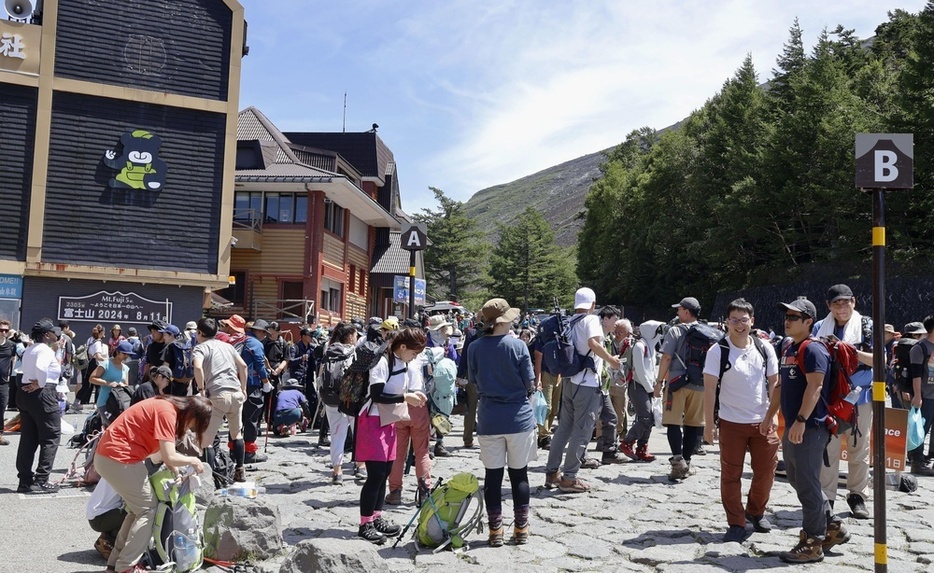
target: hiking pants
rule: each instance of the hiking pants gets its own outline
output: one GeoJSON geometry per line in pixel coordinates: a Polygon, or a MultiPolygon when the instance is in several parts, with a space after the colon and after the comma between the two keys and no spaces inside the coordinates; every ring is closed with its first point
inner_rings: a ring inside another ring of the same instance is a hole
{"type": "Polygon", "coordinates": [[[118,571],[125,571],[133,567],[140,559],[148,547],[152,536],[153,522],[158,502],[152,491],[149,479],[149,474],[145,462],[125,464],[98,454],[95,458],[95,468],[98,472],[124,500],[127,515],[120,529],[107,565],[118,571]]]}
{"type": "Polygon", "coordinates": [[[243,435],[244,442],[247,444],[246,449],[247,453],[255,453],[257,450],[255,444],[257,438],[260,434],[260,419],[264,405],[263,395],[261,386],[248,388],[248,395],[242,409],[243,435]]]}
{"type": "MultiPolygon", "coordinates": [[[[408,452],[410,438],[414,451],[416,476],[420,484],[424,481],[424,487],[431,489],[431,463],[429,454],[430,432],[430,423],[429,408],[425,407],[409,407],[410,420],[395,422],[396,432],[396,451],[400,453],[408,452]]],[[[402,489],[403,483],[403,472],[406,465],[401,458],[398,463],[394,464],[388,478],[388,484],[390,491],[402,489]]]]}
{"type": "Polygon", "coordinates": [[[809,537],[823,539],[826,534],[830,505],[821,487],[820,476],[823,466],[823,458],[829,434],[827,428],[808,422],[801,444],[793,444],[787,439],[788,429],[786,429],[782,444],[788,481],[795,490],[802,507],[802,528],[809,537]]]}
{"type": "Polygon", "coordinates": [[[58,449],[61,435],[61,413],[55,384],[47,384],[35,392],[26,392],[20,388],[17,396],[21,422],[21,436],[16,457],[16,466],[20,485],[28,485],[48,482],[58,449]],[[37,448],[39,452],[39,459],[34,473],[32,468],[37,448]]]}
{"type": "Polygon", "coordinates": [[[858,494],[865,500],[867,499],[867,490],[870,483],[869,468],[870,446],[870,436],[872,425],[872,402],[858,405],[858,426],[860,435],[856,439],[856,443],[854,447],[853,430],[846,431],[837,436],[831,436],[830,441],[827,445],[827,450],[830,467],[822,466],[820,479],[822,488],[827,499],[833,502],[836,498],[838,486],[841,443],[846,450],[847,454],[847,492],[858,494]]]}
{"type": "Polygon", "coordinates": [[[467,392],[467,410],[465,414],[463,440],[465,444],[472,444],[474,440],[473,435],[475,430],[476,424],[478,400],[478,393],[476,384],[472,383],[468,383],[465,388],[467,392]]]}
{"type": "Polygon", "coordinates": [[[0,382],[0,435],[3,435],[3,428],[5,424],[5,413],[8,405],[10,392],[10,382],[0,382]]]}
{"type": "Polygon", "coordinates": [[[630,382],[627,389],[629,397],[635,411],[635,419],[625,437],[625,441],[636,441],[640,444],[646,444],[649,440],[654,423],[654,417],[652,409],[652,395],[640,384],[636,382],[630,382]]]}
{"type": "Polygon", "coordinates": [[[720,478],[721,500],[727,516],[728,525],[745,527],[746,522],[745,513],[755,516],[763,516],[768,503],[777,465],[778,435],[773,433],[769,436],[763,436],[759,430],[759,424],[739,424],[720,419],[719,438],[721,448],[720,461],[721,474],[720,478]],[[752,471],[752,478],[745,510],[742,500],[742,478],[747,448],[750,454],[750,463],[752,471]]]}
{"type": "Polygon", "coordinates": [[[628,414],[627,410],[628,406],[628,384],[624,386],[611,385],[609,390],[611,402],[617,418],[617,438],[622,438],[627,432],[629,425],[628,414]]]}
{"type": "Polygon", "coordinates": [[[597,451],[604,452],[613,452],[616,447],[616,439],[617,417],[609,392],[601,392],[601,403],[599,413],[600,426],[597,433],[596,447],[597,451]]]}
{"type": "Polygon", "coordinates": [[[553,421],[558,412],[561,395],[561,377],[542,371],[541,376],[542,390],[548,408],[544,425],[539,425],[539,437],[550,436],[553,421]]]}
{"type": "Polygon", "coordinates": [[[603,403],[603,395],[598,387],[587,387],[572,383],[563,384],[561,408],[558,430],[554,434],[545,470],[552,473],[558,471],[561,457],[567,447],[563,469],[564,478],[575,479],[595,426],[596,417],[603,403]]]}
{"type": "Polygon", "coordinates": [[[329,406],[325,405],[324,409],[331,431],[330,456],[332,468],[338,468],[342,466],[348,432],[354,420],[349,416],[340,412],[336,406],[329,406]]]}

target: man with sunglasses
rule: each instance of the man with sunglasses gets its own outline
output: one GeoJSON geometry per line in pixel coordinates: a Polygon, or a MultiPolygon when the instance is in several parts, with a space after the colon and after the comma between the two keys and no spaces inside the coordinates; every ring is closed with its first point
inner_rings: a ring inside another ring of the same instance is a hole
{"type": "Polygon", "coordinates": [[[825,387],[830,388],[831,370],[831,358],[824,345],[815,343],[806,345],[803,358],[804,372],[799,369],[797,355],[802,342],[810,336],[817,310],[812,302],[803,297],[789,303],[778,303],[786,311],[784,321],[786,338],[783,343],[779,369],[780,380],[772,393],[769,409],[759,429],[764,436],[776,431],[775,416],[780,408],[785,421],[785,430],[782,439],[782,448],[788,481],[795,490],[802,507],[802,527],[797,545],[789,551],[780,553],[779,558],[788,563],[804,563],[822,561],[825,550],[849,540],[850,536],[839,518],[831,517],[830,504],[821,486],[820,477],[829,431],[823,420],[827,414],[825,402],[821,398],[825,387]]]}

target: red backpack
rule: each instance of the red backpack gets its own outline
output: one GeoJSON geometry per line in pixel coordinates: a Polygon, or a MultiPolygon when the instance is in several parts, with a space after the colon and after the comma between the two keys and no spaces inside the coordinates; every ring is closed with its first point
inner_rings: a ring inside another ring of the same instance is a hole
{"type": "MultiPolygon", "coordinates": [[[[857,388],[853,386],[850,376],[855,373],[859,365],[857,350],[854,345],[835,339],[809,337],[801,343],[797,351],[796,362],[801,373],[805,374],[804,363],[805,350],[810,343],[822,344],[828,351],[831,359],[831,371],[830,386],[822,389],[821,398],[827,408],[828,414],[825,423],[832,435],[837,435],[853,428],[854,445],[859,432],[857,423],[858,413],[855,401],[857,388]]],[[[783,348],[783,353],[791,343],[790,338],[783,348]]]]}

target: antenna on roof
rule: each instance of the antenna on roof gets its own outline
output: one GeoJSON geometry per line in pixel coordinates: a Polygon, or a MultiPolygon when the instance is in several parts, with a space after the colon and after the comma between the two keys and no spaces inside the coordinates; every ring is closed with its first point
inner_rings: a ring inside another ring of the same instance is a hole
{"type": "Polygon", "coordinates": [[[345,90],[344,96],[343,115],[342,132],[345,133],[346,131],[346,120],[347,98],[347,94],[345,90]]]}

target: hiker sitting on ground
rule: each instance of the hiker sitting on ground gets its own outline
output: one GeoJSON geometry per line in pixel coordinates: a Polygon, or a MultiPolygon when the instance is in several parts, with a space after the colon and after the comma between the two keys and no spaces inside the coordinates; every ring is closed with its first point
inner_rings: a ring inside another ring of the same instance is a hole
{"type": "Polygon", "coordinates": [[[304,394],[304,389],[295,378],[290,378],[285,385],[279,392],[273,419],[273,426],[276,430],[277,436],[296,435],[297,431],[297,425],[305,419],[310,419],[311,415],[308,411],[308,402],[304,394]]]}
{"type": "Polygon", "coordinates": [[[107,480],[124,500],[128,514],[121,528],[108,563],[107,573],[132,571],[146,550],[152,537],[153,521],[158,502],[152,491],[145,460],[150,457],[156,462],[163,462],[175,472],[189,465],[200,475],[205,467],[198,458],[181,454],[176,451],[176,441],[181,440],[189,429],[193,431],[200,443],[211,421],[212,406],[208,399],[200,396],[186,398],[163,396],[141,402],[129,408],[106,429],[99,442],[95,457],[95,467],[103,479],[107,480]]]}
{"type": "Polygon", "coordinates": [[[162,365],[149,371],[149,380],[137,386],[131,399],[131,406],[143,400],[165,394],[165,390],[171,382],[172,372],[168,366],[162,365]]]}
{"type": "Polygon", "coordinates": [[[101,479],[97,484],[88,502],[86,516],[92,529],[101,534],[94,544],[95,549],[100,553],[105,560],[109,560],[118,535],[127,514],[122,498],[106,480],[101,479]]]}

